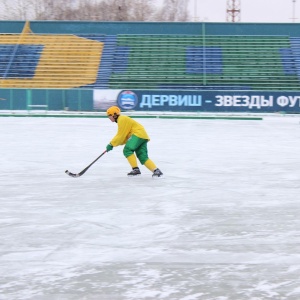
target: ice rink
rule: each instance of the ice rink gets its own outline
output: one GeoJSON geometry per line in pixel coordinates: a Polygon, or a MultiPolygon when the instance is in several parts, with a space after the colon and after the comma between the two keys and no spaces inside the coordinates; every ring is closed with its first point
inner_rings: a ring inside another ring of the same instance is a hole
{"type": "Polygon", "coordinates": [[[77,174],[104,151],[107,144],[116,132],[116,125],[105,118],[30,118],[0,117],[1,168],[0,184],[0,300],[7,300],[128,300],[132,299],[202,300],[300,300],[300,116],[265,116],[262,121],[242,120],[138,119],[146,128],[151,138],[148,148],[150,157],[166,175],[163,180],[152,180],[150,171],[141,166],[142,177],[132,179],[125,176],[130,169],[120,146],[106,154],[80,178],[72,178],[63,173],[66,169],[77,174]]]}

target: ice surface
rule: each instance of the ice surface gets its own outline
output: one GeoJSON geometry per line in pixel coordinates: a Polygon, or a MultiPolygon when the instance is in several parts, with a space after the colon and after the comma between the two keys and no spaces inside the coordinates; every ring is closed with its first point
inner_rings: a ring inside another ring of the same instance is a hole
{"type": "Polygon", "coordinates": [[[65,169],[77,174],[105,150],[106,145],[116,132],[116,125],[105,119],[35,118],[0,118],[1,167],[0,184],[0,300],[25,299],[74,300],[91,299],[106,300],[149,299],[214,300],[275,299],[300,300],[300,130],[299,117],[265,117],[263,121],[139,119],[150,135],[149,155],[166,176],[163,180],[152,180],[150,171],[141,166],[142,176],[134,179],[125,177],[130,168],[119,147],[106,154],[79,179],[66,176],[65,169]]]}

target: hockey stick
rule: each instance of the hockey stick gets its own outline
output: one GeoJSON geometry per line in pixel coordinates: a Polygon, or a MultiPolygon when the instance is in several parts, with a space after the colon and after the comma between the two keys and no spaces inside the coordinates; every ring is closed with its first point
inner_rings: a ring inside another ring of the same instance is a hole
{"type": "Polygon", "coordinates": [[[82,176],[92,165],[104,155],[107,151],[106,149],[101,155],[96,158],[93,162],[80,172],[77,174],[72,173],[67,170],[66,169],[65,173],[72,177],[76,178],[82,176]]]}

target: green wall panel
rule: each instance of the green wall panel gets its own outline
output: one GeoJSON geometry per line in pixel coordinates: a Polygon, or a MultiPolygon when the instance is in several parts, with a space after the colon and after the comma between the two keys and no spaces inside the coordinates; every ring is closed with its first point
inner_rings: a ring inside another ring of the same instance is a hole
{"type": "MultiPolygon", "coordinates": [[[[120,34],[200,34],[204,33],[208,35],[281,35],[300,36],[300,23],[293,23],[227,23],[181,22],[92,22],[70,21],[30,21],[31,30],[35,33],[72,34],[82,34],[86,33],[91,34],[107,34],[111,35],[120,34]]],[[[25,23],[24,21],[0,21],[0,33],[20,33],[25,23]]]]}

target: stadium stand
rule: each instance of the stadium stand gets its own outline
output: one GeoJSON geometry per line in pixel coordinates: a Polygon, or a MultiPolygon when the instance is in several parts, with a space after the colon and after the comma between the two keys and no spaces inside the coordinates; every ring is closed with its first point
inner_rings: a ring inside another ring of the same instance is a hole
{"type": "Polygon", "coordinates": [[[19,88],[74,88],[121,89],[211,89],[250,90],[299,90],[300,62],[300,39],[287,36],[272,35],[268,36],[190,35],[172,35],[130,34],[114,35],[94,34],[68,35],[34,34],[28,28],[20,34],[0,34],[0,87],[19,88]]]}
{"type": "Polygon", "coordinates": [[[0,37],[0,87],[5,88],[72,88],[94,83],[96,79],[103,47],[103,43],[73,35],[40,35],[22,31],[21,35],[15,34],[1,34],[0,37]]]}
{"type": "Polygon", "coordinates": [[[129,61],[126,72],[118,73],[114,70],[110,76],[109,88],[121,88],[125,86],[130,89],[161,88],[200,89],[248,89],[253,90],[292,89],[299,89],[297,70],[297,58],[298,54],[296,49],[300,49],[296,39],[291,39],[287,36],[207,36],[145,35],[123,35],[118,37],[118,44],[130,49],[129,61]]]}

